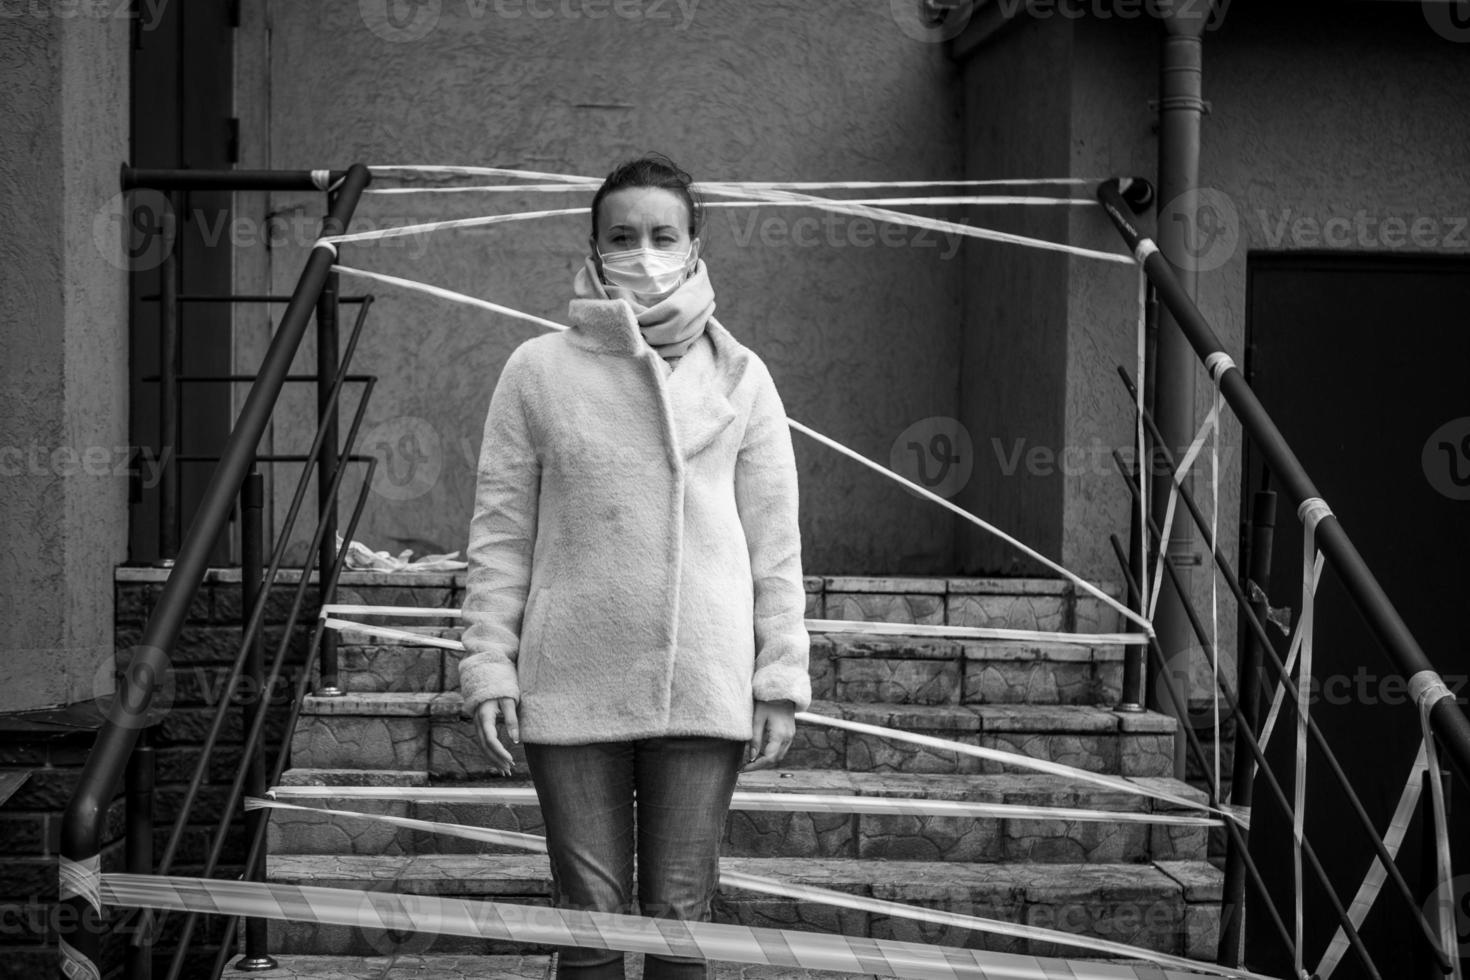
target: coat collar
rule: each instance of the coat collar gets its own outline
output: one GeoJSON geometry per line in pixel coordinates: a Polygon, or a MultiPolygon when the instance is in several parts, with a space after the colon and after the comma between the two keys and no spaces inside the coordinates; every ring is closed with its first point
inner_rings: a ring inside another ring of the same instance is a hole
{"type": "Polygon", "coordinates": [[[578,299],[570,301],[569,314],[570,327],[563,335],[572,345],[594,352],[645,359],[656,378],[666,412],[666,424],[672,432],[679,454],[686,460],[710,444],[737,415],[725,390],[739,378],[735,367],[738,342],[713,316],[708,320],[703,335],[689,349],[672,373],[666,372],[656,351],[643,339],[631,307],[623,300],[578,299]]]}

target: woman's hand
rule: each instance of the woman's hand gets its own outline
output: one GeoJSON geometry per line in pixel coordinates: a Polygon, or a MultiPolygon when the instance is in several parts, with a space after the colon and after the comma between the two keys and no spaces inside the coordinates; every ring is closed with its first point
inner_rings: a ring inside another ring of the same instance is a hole
{"type": "Polygon", "coordinates": [[[502,745],[497,736],[497,718],[503,716],[508,734],[513,743],[520,743],[516,698],[498,698],[484,701],[477,707],[476,724],[482,748],[492,760],[494,771],[503,776],[512,776],[514,761],[509,751],[502,745]]]}
{"type": "Polygon", "coordinates": [[[753,723],[753,737],[748,746],[749,763],[741,771],[752,771],[774,767],[784,758],[794,738],[795,732],[795,704],[792,700],[762,701],[757,700],[754,704],[753,723]]]}

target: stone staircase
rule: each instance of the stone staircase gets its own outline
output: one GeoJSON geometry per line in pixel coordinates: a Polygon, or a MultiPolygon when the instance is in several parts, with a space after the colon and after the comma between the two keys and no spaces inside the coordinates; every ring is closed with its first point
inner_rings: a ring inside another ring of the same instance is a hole
{"type": "MultiPolygon", "coordinates": [[[[741,811],[729,813],[722,867],[865,896],[1042,926],[1212,961],[1220,916],[1220,874],[1208,861],[1204,827],[1054,820],[741,811]]],[[[1054,644],[812,632],[813,712],[947,738],[1126,777],[1196,800],[1204,796],[1171,776],[1174,720],[1156,714],[1118,712],[1123,650],[1054,644]]],[[[340,662],[346,697],[308,699],[294,735],[285,786],[530,786],[519,751],[514,778],[491,778],[456,690],[458,653],[427,646],[387,644],[362,634],[345,633],[340,662]]],[[[546,857],[451,837],[294,811],[272,811],[268,871],[271,881],[447,895],[528,904],[549,904],[546,857]]],[[[782,769],[741,775],[738,790],[984,801],[1135,812],[1175,810],[1162,801],[861,733],[803,724],[782,769]]],[[[1104,603],[1055,580],[812,577],[807,580],[809,618],[1113,632],[1121,624],[1104,603]]],[[[272,921],[269,947],[282,966],[262,977],[538,977],[546,966],[545,948],[456,937],[272,921]]],[[[724,888],[714,907],[717,921],[933,943],[1043,956],[1086,957],[1086,950],[724,888]]],[[[542,834],[535,805],[308,799],[290,801],[542,834]]],[[[340,601],[439,606],[458,604],[463,581],[406,586],[395,576],[340,601]]],[[[423,634],[458,637],[457,627],[415,626],[423,634]]],[[[724,963],[719,975],[740,978],[755,968],[724,963]]]]}

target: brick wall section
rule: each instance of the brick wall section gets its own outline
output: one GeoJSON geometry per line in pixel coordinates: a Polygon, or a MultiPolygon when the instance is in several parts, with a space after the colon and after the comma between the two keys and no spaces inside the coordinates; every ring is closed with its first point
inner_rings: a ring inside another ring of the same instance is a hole
{"type": "MultiPolygon", "coordinates": [[[[0,730],[0,769],[30,772],[27,780],[0,808],[0,977],[21,980],[58,975],[57,933],[64,911],[58,904],[58,859],[61,816],[75,788],[84,762],[95,740],[95,731],[85,729],[53,734],[31,731],[0,730]]],[[[120,789],[108,810],[102,832],[102,865],[104,872],[123,870],[124,805],[120,789]]],[[[107,977],[121,976],[122,938],[112,937],[104,943],[103,960],[107,977]]]]}

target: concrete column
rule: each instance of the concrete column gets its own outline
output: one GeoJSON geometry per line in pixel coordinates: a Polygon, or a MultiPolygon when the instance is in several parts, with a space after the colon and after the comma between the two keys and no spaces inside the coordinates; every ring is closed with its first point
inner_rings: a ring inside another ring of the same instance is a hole
{"type": "Polygon", "coordinates": [[[125,557],[127,519],[127,265],[117,171],[128,153],[129,42],[132,20],[117,5],[41,3],[0,11],[0,86],[6,93],[6,125],[0,129],[0,209],[9,227],[0,240],[0,606],[0,712],[75,702],[112,691],[113,567],[125,557]]]}

